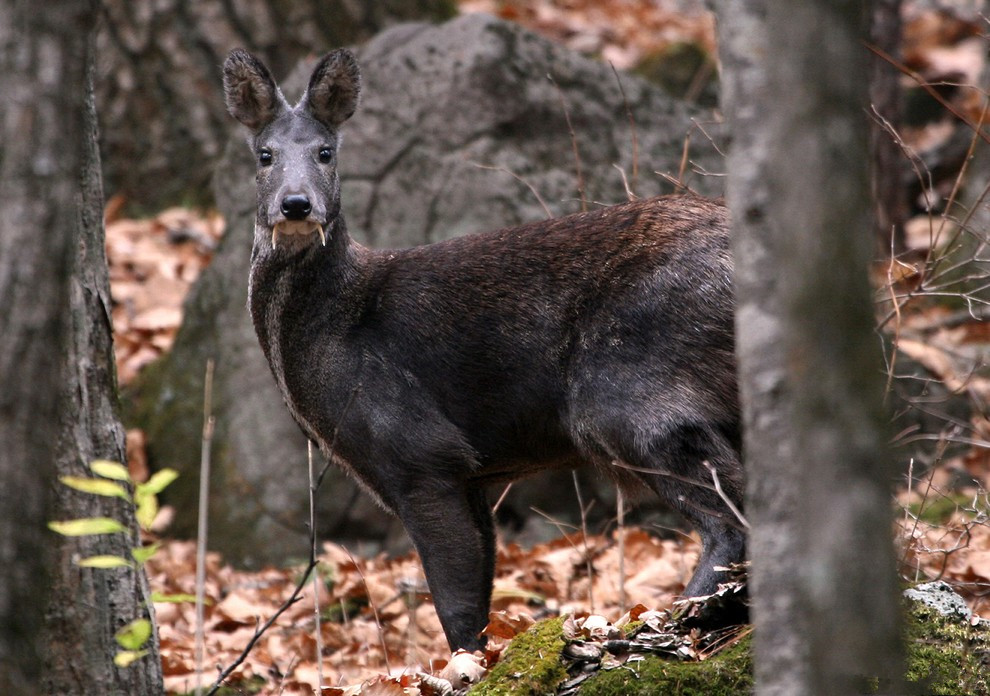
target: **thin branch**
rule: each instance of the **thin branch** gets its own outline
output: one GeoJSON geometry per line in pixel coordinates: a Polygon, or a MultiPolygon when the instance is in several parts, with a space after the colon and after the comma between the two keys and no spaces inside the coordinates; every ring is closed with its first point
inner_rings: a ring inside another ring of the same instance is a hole
{"type": "Polygon", "coordinates": [[[689,130],[685,135],[684,141],[682,147],[682,155],[678,170],[677,179],[680,188],[687,188],[685,181],[685,174],[689,158],[691,131],[689,130]]]}
{"type": "Polygon", "coordinates": [[[613,162],[613,167],[619,171],[627,197],[627,201],[633,201],[637,199],[637,197],[631,189],[624,170],[622,168],[619,164],[613,162]]]}
{"type": "MultiPolygon", "coordinates": [[[[628,121],[631,129],[632,149],[632,187],[636,187],[638,176],[638,165],[639,155],[638,138],[635,120],[632,113],[621,79],[613,63],[609,61],[610,66],[616,79],[622,98],[628,121]]],[[[631,191],[628,185],[626,187],[627,193],[631,191]]],[[[623,172],[623,178],[625,183],[625,177],[623,172]]],[[[635,199],[630,196],[630,200],[635,199]]]]}
{"type": "Polygon", "coordinates": [[[624,495],[621,486],[617,486],[617,530],[618,552],[619,596],[619,611],[620,615],[625,614],[627,607],[627,600],[625,588],[626,577],[625,566],[625,534],[626,530],[624,521],[625,507],[624,495]]]}
{"type": "Polygon", "coordinates": [[[206,696],[212,696],[216,693],[233,671],[243,663],[260,638],[277,619],[289,608],[302,599],[301,593],[309,580],[310,574],[317,565],[317,560],[311,557],[305,571],[296,585],[291,595],[267,621],[255,630],[254,634],[238,657],[226,668],[220,674],[206,696]]]}
{"type": "Polygon", "coordinates": [[[577,185],[581,201],[581,211],[586,213],[587,207],[586,192],[581,160],[576,135],[571,120],[568,108],[562,91],[554,79],[552,75],[548,74],[548,78],[554,86],[558,94],[570,135],[575,162],[577,179],[577,185]]]}
{"type": "Polygon", "coordinates": [[[957,118],[971,128],[981,139],[990,144],[990,136],[986,133],[940,94],[918,73],[903,64],[878,47],[869,43],[865,43],[866,48],[913,80],[933,98],[957,118]]]}
{"type": "Polygon", "coordinates": [[[205,562],[208,528],[208,512],[212,438],[214,433],[215,421],[212,411],[212,398],[214,367],[214,362],[211,357],[207,362],[204,383],[204,419],[202,435],[198,511],[198,524],[196,546],[195,609],[195,692],[197,696],[202,695],[202,680],[205,645],[205,619],[204,614],[205,592],[205,562]]]}
{"type": "Polygon", "coordinates": [[[327,454],[325,464],[316,480],[315,487],[319,489],[327,472],[332,464],[334,451],[336,447],[340,425],[343,421],[352,405],[355,398],[363,385],[359,382],[352,391],[347,401],[335,426],[327,454]]]}
{"type": "MultiPolygon", "coordinates": [[[[315,506],[311,502],[310,511],[310,557],[303,573],[290,596],[266,622],[256,629],[252,637],[234,662],[222,670],[206,696],[213,696],[235,669],[243,663],[260,638],[286,610],[302,599],[302,592],[318,562],[316,555],[316,539],[315,506]]],[[[333,458],[334,449],[336,445],[340,424],[344,419],[356,395],[361,387],[360,382],[353,390],[334,429],[334,433],[327,452],[328,463],[323,469],[315,482],[310,484],[310,494],[315,500],[315,493],[319,488],[333,458]]]]}
{"type": "Polygon", "coordinates": [[[669,478],[685,483],[710,490],[715,490],[713,485],[709,483],[671,472],[632,465],[620,460],[612,460],[611,465],[633,472],[669,478]]]}
{"type": "MultiPolygon", "coordinates": [[[[313,573],[315,640],[315,655],[317,663],[318,681],[318,693],[322,693],[324,683],[320,607],[320,586],[319,573],[313,573]]],[[[317,554],[316,514],[316,501],[315,494],[317,489],[315,483],[313,459],[313,441],[307,438],[307,457],[309,481],[309,496],[311,539],[311,558],[316,558],[317,554]]]]}
{"type": "Polygon", "coordinates": [[[513,484],[511,481],[505,487],[503,491],[492,508],[492,514],[494,515],[498,510],[511,489],[513,484]]]}
{"type": "Polygon", "coordinates": [[[581,529],[583,537],[584,556],[587,568],[588,578],[588,595],[591,614],[595,614],[595,606],[593,586],[594,586],[594,570],[591,555],[588,546],[587,511],[584,505],[580,489],[579,482],[576,470],[572,470],[572,478],[579,507],[581,522],[581,529]]]}
{"type": "Polygon", "coordinates": [[[368,595],[368,601],[373,613],[375,620],[382,649],[387,672],[391,672],[388,649],[385,638],[384,631],[380,616],[365,576],[360,566],[349,550],[345,549],[349,557],[360,577],[368,595]]]}
{"type": "Polygon", "coordinates": [[[702,464],[708,469],[712,476],[715,490],[733,513],[742,526],[746,529],[750,529],[750,524],[746,518],[722,488],[717,471],[713,465],[708,460],[703,460],[702,464]]]}
{"type": "Polygon", "coordinates": [[[524,178],[516,174],[504,166],[499,166],[487,165],[472,161],[468,163],[480,169],[502,172],[508,174],[528,188],[540,204],[546,214],[548,219],[555,217],[542,197],[532,184],[524,178]]]}

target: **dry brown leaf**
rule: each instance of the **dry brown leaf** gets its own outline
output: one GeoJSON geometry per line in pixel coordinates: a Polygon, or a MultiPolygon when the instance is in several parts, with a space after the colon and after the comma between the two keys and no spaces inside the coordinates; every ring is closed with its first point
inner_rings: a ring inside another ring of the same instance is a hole
{"type": "Polygon", "coordinates": [[[510,639],[517,635],[526,631],[534,622],[533,618],[525,614],[509,614],[503,611],[489,612],[489,621],[483,632],[487,636],[506,639],[510,639]]]}
{"type": "Polygon", "coordinates": [[[131,323],[131,327],[136,330],[151,332],[160,331],[166,329],[175,329],[180,325],[182,317],[182,313],[181,309],[173,307],[155,307],[146,310],[135,316],[131,323]]]}
{"type": "Polygon", "coordinates": [[[485,675],[487,671],[483,664],[483,656],[479,653],[473,653],[458,649],[451,657],[447,664],[441,671],[439,677],[450,681],[455,690],[463,688],[478,682],[485,675]]]}
{"type": "Polygon", "coordinates": [[[990,550],[984,550],[978,551],[970,550],[967,556],[967,560],[970,572],[977,577],[982,579],[982,582],[990,581],[990,550]]]}
{"type": "Polygon", "coordinates": [[[146,450],[146,436],[143,430],[138,428],[131,428],[126,431],[125,435],[127,464],[129,473],[133,481],[141,483],[148,479],[149,473],[146,450]]]}

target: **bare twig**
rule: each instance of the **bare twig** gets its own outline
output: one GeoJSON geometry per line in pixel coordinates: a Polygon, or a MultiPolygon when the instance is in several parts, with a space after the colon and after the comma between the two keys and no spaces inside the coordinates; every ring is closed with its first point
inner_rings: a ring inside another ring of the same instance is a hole
{"type": "Polygon", "coordinates": [[[866,42],[866,47],[882,59],[913,80],[933,98],[957,118],[971,128],[981,139],[990,144],[990,136],[970,120],[967,116],[948,101],[923,78],[920,74],[906,66],[875,45],[866,42]]]}
{"type": "Polygon", "coordinates": [[[973,309],[959,310],[945,314],[940,314],[932,316],[926,316],[923,320],[912,324],[912,330],[924,332],[934,331],[945,328],[954,328],[972,322],[990,321],[990,305],[973,309]]]}
{"type": "MultiPolygon", "coordinates": [[[[315,653],[318,675],[318,693],[322,693],[324,682],[322,651],[322,643],[320,613],[320,582],[318,571],[313,576],[315,639],[315,653]]],[[[311,537],[311,558],[317,558],[316,510],[316,501],[315,496],[316,490],[313,460],[313,444],[312,440],[307,439],[307,457],[309,480],[309,497],[311,537]]]]}
{"type": "Polygon", "coordinates": [[[612,460],[612,465],[629,471],[639,473],[665,477],[702,488],[710,490],[715,490],[713,484],[671,472],[632,465],[620,460],[612,460]]]}
{"type": "MultiPolygon", "coordinates": [[[[969,144],[967,153],[957,174],[953,183],[953,187],[947,200],[944,209],[947,212],[951,210],[962,187],[962,183],[974,155],[978,141],[975,132],[969,144]]],[[[978,124],[978,128],[982,128],[987,116],[988,108],[990,108],[990,99],[985,99],[978,124]]],[[[940,237],[944,228],[948,221],[947,216],[943,216],[936,239],[940,237]]]]}
{"type": "Polygon", "coordinates": [[[619,609],[620,615],[625,613],[627,608],[627,599],[625,589],[626,574],[625,571],[625,531],[624,516],[625,508],[624,495],[621,486],[617,486],[617,530],[618,552],[619,596],[619,609]]]}
{"type": "Polygon", "coordinates": [[[593,565],[591,555],[588,546],[587,511],[583,502],[576,470],[572,470],[572,478],[579,507],[581,522],[581,528],[583,539],[584,554],[588,576],[588,595],[591,614],[595,614],[595,605],[593,588],[594,582],[593,565]]]}
{"type": "Polygon", "coordinates": [[[326,457],[327,460],[318,477],[317,477],[315,485],[317,489],[322,485],[322,482],[327,472],[332,464],[333,456],[336,446],[340,426],[349,411],[358,392],[359,392],[363,384],[359,383],[353,389],[343,409],[336,425],[335,425],[332,437],[326,457]]]}
{"type": "Polygon", "coordinates": [[[689,159],[689,155],[691,134],[690,130],[685,135],[685,136],[682,148],[682,155],[678,170],[677,179],[679,188],[687,188],[685,182],[685,172],[689,159]]]}
{"type": "Polygon", "coordinates": [[[713,465],[708,461],[703,459],[702,463],[709,471],[712,477],[715,490],[733,513],[742,526],[746,529],[750,529],[750,524],[746,518],[723,489],[720,482],[717,471],[713,465]]]}
{"type": "Polygon", "coordinates": [[[468,163],[480,169],[502,172],[507,174],[526,186],[530,190],[541,206],[546,214],[548,219],[552,219],[554,216],[545,201],[536,189],[529,181],[503,166],[493,166],[471,161],[468,163]]]}
{"type": "MultiPolygon", "coordinates": [[[[921,514],[927,501],[933,485],[933,481],[936,467],[932,467],[922,499],[918,511],[918,515],[914,516],[913,525],[908,537],[910,539],[914,539],[917,532],[921,514]]],[[[936,462],[941,461],[941,457],[945,449],[945,443],[940,443],[939,449],[936,458],[936,462]]],[[[906,560],[906,555],[909,549],[906,546],[904,555],[901,559],[902,565],[906,560]]],[[[907,513],[907,509],[904,511],[907,513]]]]}
{"type": "Polygon", "coordinates": [[[893,387],[894,372],[896,365],[898,352],[897,347],[902,325],[901,306],[897,301],[894,287],[895,283],[893,273],[895,258],[892,253],[889,265],[888,264],[887,284],[895,314],[897,320],[894,325],[894,337],[892,343],[892,348],[889,361],[885,360],[888,369],[886,382],[883,399],[885,406],[888,401],[893,387]]]}
{"type": "Polygon", "coordinates": [[[627,179],[626,174],[619,164],[613,162],[613,167],[619,171],[627,197],[627,201],[633,201],[637,199],[637,197],[630,187],[627,179]]]}
{"type": "Polygon", "coordinates": [[[654,173],[670,183],[674,186],[676,191],[687,192],[696,195],[700,195],[697,191],[686,185],[679,179],[665,172],[655,171],[654,173]]]}
{"type": "MultiPolygon", "coordinates": [[[[632,113],[621,79],[613,63],[609,60],[609,64],[615,76],[622,98],[628,121],[630,126],[632,143],[632,188],[636,187],[638,176],[638,161],[639,157],[638,138],[635,120],[632,113]]],[[[627,193],[631,192],[628,184],[626,187],[627,193]]],[[[623,178],[625,184],[625,176],[623,172],[623,178]]],[[[631,196],[630,200],[634,200],[631,196]]]]}
{"type": "Polygon", "coordinates": [[[547,75],[557,91],[561,104],[570,135],[575,162],[577,181],[577,185],[581,201],[581,211],[586,213],[587,209],[586,189],[576,135],[571,120],[568,108],[562,91],[551,74],[547,75]]]}
{"type": "Polygon", "coordinates": [[[211,448],[215,422],[212,412],[212,397],[214,362],[212,358],[207,360],[204,383],[204,421],[202,434],[196,551],[195,602],[196,623],[195,628],[195,693],[199,696],[202,692],[202,681],[205,641],[204,629],[205,623],[204,613],[205,591],[205,562],[208,528],[208,512],[211,448]]]}
{"type": "Polygon", "coordinates": [[[316,566],[318,561],[314,558],[310,558],[309,562],[300,579],[290,596],[268,620],[255,629],[254,634],[240,654],[229,666],[222,670],[206,696],[214,696],[227,678],[247,657],[260,638],[277,619],[288,609],[302,599],[301,594],[309,579],[310,574],[316,566]]]}
{"type": "Polygon", "coordinates": [[[505,487],[503,491],[492,508],[492,514],[494,515],[498,510],[511,489],[513,484],[510,481],[505,487]]]}
{"type": "MultiPolygon", "coordinates": [[[[310,512],[310,557],[301,577],[290,596],[268,620],[255,629],[254,634],[240,654],[232,663],[222,670],[206,696],[213,696],[235,669],[243,663],[260,638],[286,610],[302,599],[303,589],[318,564],[316,553],[317,544],[316,539],[315,507],[313,501],[332,460],[340,426],[361,387],[360,382],[353,390],[334,429],[333,436],[326,454],[328,462],[314,482],[311,477],[310,490],[311,499],[310,512]]],[[[359,573],[361,568],[355,563],[359,573]]],[[[387,665],[387,651],[385,655],[387,665]]]]}
{"type": "Polygon", "coordinates": [[[389,654],[384,634],[384,630],[379,613],[365,576],[359,564],[349,550],[345,549],[348,555],[364,585],[368,596],[368,601],[374,616],[385,663],[387,672],[391,672],[389,658],[389,654]]]}
{"type": "MultiPolygon", "coordinates": [[[[725,159],[727,155],[722,149],[700,121],[696,118],[692,117],[691,119],[692,127],[699,130],[718,155],[725,159]]],[[[716,124],[721,123],[721,120],[715,120],[710,122],[716,124]]]]}

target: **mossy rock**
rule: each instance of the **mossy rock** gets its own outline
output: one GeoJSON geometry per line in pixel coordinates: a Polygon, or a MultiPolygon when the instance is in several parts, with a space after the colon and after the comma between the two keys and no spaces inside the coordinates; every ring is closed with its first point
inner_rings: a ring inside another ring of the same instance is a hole
{"type": "MultiPolygon", "coordinates": [[[[934,601],[905,598],[906,680],[908,694],[990,696],[990,621],[980,620],[973,625],[963,601],[945,583],[930,583],[911,593],[914,597],[928,594],[934,601]]],[[[679,696],[747,696],[754,691],[750,633],[733,645],[703,661],[686,661],[649,655],[612,669],[602,669],[582,682],[577,692],[582,696],[644,696],[654,694],[675,694],[679,696]]],[[[569,677],[568,664],[560,658],[565,642],[562,633],[563,618],[544,620],[512,641],[500,661],[484,680],[471,689],[470,696],[553,695],[569,677]]]]}
{"type": "Polygon", "coordinates": [[[646,655],[642,660],[628,663],[618,668],[600,671],[581,685],[581,696],[645,696],[659,694],[676,694],[680,696],[726,696],[747,695],[752,692],[753,684],[751,656],[751,636],[747,635],[736,644],[703,661],[683,661],[646,655]]]}
{"type": "Polygon", "coordinates": [[[907,643],[907,681],[918,688],[910,693],[945,695],[990,696],[990,622],[983,620],[972,626],[966,615],[959,613],[944,614],[933,607],[917,601],[908,601],[906,609],[905,632],[907,643]]]}
{"type": "Polygon", "coordinates": [[[561,659],[561,651],[566,643],[562,634],[563,617],[540,621],[524,633],[516,637],[505,650],[500,661],[491,671],[484,680],[473,687],[469,692],[470,696],[514,696],[554,694],[560,684],[568,678],[567,668],[561,659]]]}

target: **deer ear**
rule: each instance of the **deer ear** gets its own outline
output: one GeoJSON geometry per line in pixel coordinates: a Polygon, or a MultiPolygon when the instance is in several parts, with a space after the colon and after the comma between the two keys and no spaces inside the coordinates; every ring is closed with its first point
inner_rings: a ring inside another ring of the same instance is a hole
{"type": "Polygon", "coordinates": [[[353,115],[357,107],[361,88],[360,72],[354,55],[346,49],[338,49],[325,55],[314,69],[306,92],[302,100],[302,106],[315,118],[329,128],[336,128],[353,115]]]}
{"type": "Polygon", "coordinates": [[[226,105],[230,114],[236,119],[255,133],[271,122],[288,107],[271,74],[265,65],[253,55],[241,49],[235,49],[228,56],[223,67],[223,80],[226,105]]]}

